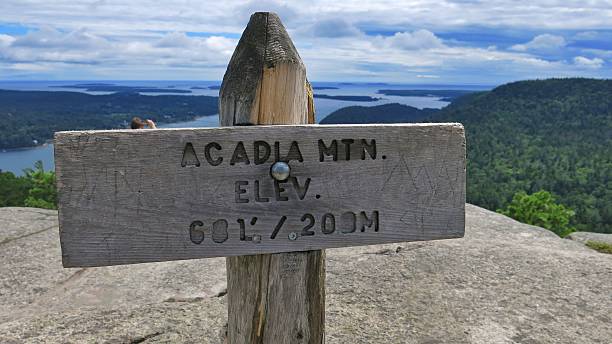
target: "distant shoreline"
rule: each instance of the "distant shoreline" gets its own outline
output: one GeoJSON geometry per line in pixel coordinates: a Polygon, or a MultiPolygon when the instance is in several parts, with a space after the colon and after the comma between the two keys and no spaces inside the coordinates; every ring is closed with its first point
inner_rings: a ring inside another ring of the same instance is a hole
{"type": "MultiPolygon", "coordinates": [[[[53,139],[49,139],[42,143],[43,144],[38,144],[30,146],[26,146],[9,148],[0,148],[0,153],[6,153],[24,150],[43,148],[49,145],[54,145],[53,139]]],[[[214,116],[218,116],[218,112],[214,114],[200,116],[196,116],[189,120],[182,120],[173,122],[161,121],[157,121],[156,123],[161,125],[168,124],[174,124],[184,122],[192,122],[202,118],[214,116]]],[[[130,129],[127,125],[125,128],[121,128],[105,129],[109,130],[118,129],[116,130],[125,129],[130,129]]],[[[106,130],[104,129],[90,129],[93,130],[106,130]]],[[[162,127],[158,126],[158,129],[165,129],[162,127]]],[[[81,129],[84,130],[90,130],[88,129],[81,129]]],[[[79,130],[74,130],[77,131],[79,130]]]]}
{"type": "Polygon", "coordinates": [[[3,115],[4,126],[0,129],[0,149],[36,147],[52,140],[54,132],[66,130],[94,130],[126,128],[134,116],[151,119],[160,124],[193,121],[198,117],[211,116],[218,113],[218,97],[206,95],[144,95],[134,92],[120,92],[104,95],[94,95],[82,92],[68,91],[53,91],[0,90],[0,111],[3,115]]]}
{"type": "Polygon", "coordinates": [[[79,89],[85,92],[113,92],[150,93],[160,93],[183,94],[192,94],[191,90],[176,89],[172,87],[163,88],[159,87],[141,86],[129,86],[112,84],[102,83],[80,83],[78,84],[68,85],[48,86],[52,88],[79,89]]]}
{"type": "Polygon", "coordinates": [[[26,150],[44,148],[48,146],[53,144],[53,140],[49,140],[41,144],[36,144],[38,145],[20,147],[12,148],[4,148],[0,149],[0,153],[5,153],[16,152],[26,150]]]}
{"type": "Polygon", "coordinates": [[[347,101],[368,102],[374,102],[380,100],[380,98],[377,98],[369,96],[346,95],[336,95],[318,94],[314,94],[314,98],[328,99],[342,101],[347,101]]]}

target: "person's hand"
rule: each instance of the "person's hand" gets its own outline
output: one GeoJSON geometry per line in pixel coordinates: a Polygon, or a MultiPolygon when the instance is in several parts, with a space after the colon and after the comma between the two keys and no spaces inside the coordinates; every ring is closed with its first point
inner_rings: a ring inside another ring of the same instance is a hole
{"type": "Polygon", "coordinates": [[[156,125],[155,124],[152,120],[148,119],[147,118],[146,122],[149,128],[152,129],[156,129],[156,125]]]}

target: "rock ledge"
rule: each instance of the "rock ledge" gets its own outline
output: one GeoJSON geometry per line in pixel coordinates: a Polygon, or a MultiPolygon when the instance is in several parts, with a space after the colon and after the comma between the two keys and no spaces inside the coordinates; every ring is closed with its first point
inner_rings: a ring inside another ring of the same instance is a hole
{"type": "MultiPolygon", "coordinates": [[[[542,228],[522,224],[504,216],[467,204],[466,237],[461,239],[333,249],[327,251],[327,280],[326,341],[332,343],[608,343],[612,337],[612,255],[601,254],[575,241],[562,239],[542,228]]],[[[220,343],[219,334],[227,318],[223,286],[225,282],[225,262],[223,258],[83,269],[62,269],[56,212],[37,209],[15,208],[0,208],[0,343],[116,342],[177,343],[186,342],[220,343]]]]}

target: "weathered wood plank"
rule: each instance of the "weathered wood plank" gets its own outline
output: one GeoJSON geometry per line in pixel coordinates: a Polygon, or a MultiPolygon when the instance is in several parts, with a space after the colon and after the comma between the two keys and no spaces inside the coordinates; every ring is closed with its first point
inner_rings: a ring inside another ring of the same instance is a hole
{"type": "Polygon", "coordinates": [[[55,135],[55,152],[63,262],[65,266],[95,266],[209,257],[310,250],[325,248],[407,241],[462,237],[464,229],[465,177],[465,143],[463,127],[459,124],[404,124],[400,125],[277,126],[178,129],[62,132],[55,135]],[[290,181],[276,184],[269,174],[270,165],[277,160],[288,160],[292,169],[290,181]],[[336,141],[336,161],[325,152],[336,141]]]}

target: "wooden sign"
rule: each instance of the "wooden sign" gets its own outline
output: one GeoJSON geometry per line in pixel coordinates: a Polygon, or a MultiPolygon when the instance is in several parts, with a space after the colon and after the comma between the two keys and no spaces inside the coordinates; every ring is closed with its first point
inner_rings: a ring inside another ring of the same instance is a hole
{"type": "Polygon", "coordinates": [[[395,124],[391,125],[329,125],[273,126],[177,129],[58,132],[55,136],[55,155],[59,205],[60,231],[64,267],[85,267],[185,259],[296,251],[349,246],[462,237],[464,232],[465,185],[465,138],[461,124],[395,124]],[[271,175],[271,166],[278,161],[286,162],[291,169],[286,180],[276,180],[271,175]]]}

